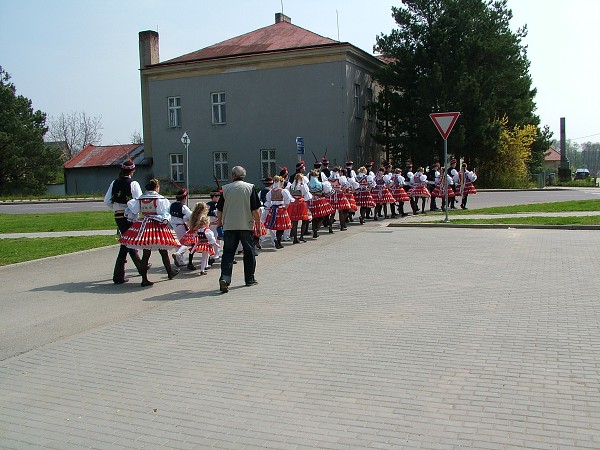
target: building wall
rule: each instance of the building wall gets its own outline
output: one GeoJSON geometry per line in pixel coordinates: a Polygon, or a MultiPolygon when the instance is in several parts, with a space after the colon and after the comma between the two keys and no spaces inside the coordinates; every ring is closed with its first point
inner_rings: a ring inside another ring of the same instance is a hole
{"type": "MultiPolygon", "coordinates": [[[[119,167],[92,167],[88,168],[65,169],[65,195],[100,194],[104,196],[111,182],[119,176],[119,167]]],[[[143,189],[144,184],[152,177],[152,171],[151,167],[145,166],[137,166],[134,174],[133,179],[139,182],[143,189]]]]}
{"type": "Polygon", "coordinates": [[[248,170],[248,181],[258,182],[261,176],[260,149],[276,149],[277,165],[293,168],[298,159],[295,142],[297,135],[304,138],[306,153],[302,158],[310,168],[315,156],[320,159],[326,151],[332,167],[337,164],[343,165],[347,158],[359,159],[369,154],[374,159],[377,152],[369,134],[374,122],[368,121],[363,111],[357,119],[354,109],[354,84],[361,85],[362,104],[366,104],[366,93],[370,80],[368,72],[352,61],[342,57],[335,61],[299,65],[293,64],[265,68],[249,65],[201,73],[150,77],[149,83],[154,169],[155,175],[160,178],[170,178],[169,153],[186,153],[181,138],[184,131],[190,136],[189,154],[190,186],[214,186],[213,171],[213,152],[228,152],[229,169],[240,163],[248,170]],[[215,92],[226,92],[227,125],[212,125],[211,95],[215,92]],[[171,96],[181,96],[181,128],[169,128],[167,99],[171,96]]]}

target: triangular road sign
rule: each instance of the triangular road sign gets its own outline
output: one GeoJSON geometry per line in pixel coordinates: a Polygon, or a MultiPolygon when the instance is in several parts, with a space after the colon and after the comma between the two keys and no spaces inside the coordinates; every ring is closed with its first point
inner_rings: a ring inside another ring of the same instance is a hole
{"type": "Polygon", "coordinates": [[[450,133],[460,114],[460,112],[444,112],[442,113],[431,113],[430,116],[435,125],[445,141],[450,133]]]}

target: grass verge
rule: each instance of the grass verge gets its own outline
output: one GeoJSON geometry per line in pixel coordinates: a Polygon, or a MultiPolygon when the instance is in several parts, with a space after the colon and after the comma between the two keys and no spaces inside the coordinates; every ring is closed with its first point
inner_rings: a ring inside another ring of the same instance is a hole
{"type": "Polygon", "coordinates": [[[116,229],[113,212],[107,211],[89,211],[87,212],[65,212],[34,214],[0,214],[0,233],[18,233],[41,232],[74,231],[93,230],[103,230],[116,229]]]}
{"type": "Polygon", "coordinates": [[[583,225],[600,225],[600,216],[582,216],[566,217],[546,216],[542,217],[534,216],[525,216],[523,217],[505,217],[481,219],[469,219],[465,218],[461,219],[452,219],[450,223],[457,224],[508,224],[562,226],[583,225]]]}
{"type": "Polygon", "coordinates": [[[116,236],[107,236],[101,235],[99,236],[65,237],[43,238],[0,239],[0,266],[33,260],[47,257],[61,255],[89,249],[113,245],[117,243],[116,236]]]}
{"type": "Polygon", "coordinates": [[[529,213],[539,212],[541,213],[564,212],[593,211],[600,211],[600,199],[592,199],[590,200],[583,200],[569,201],[549,203],[531,204],[508,206],[484,208],[472,210],[457,210],[452,212],[453,216],[457,215],[482,214],[502,214],[529,213]]]}

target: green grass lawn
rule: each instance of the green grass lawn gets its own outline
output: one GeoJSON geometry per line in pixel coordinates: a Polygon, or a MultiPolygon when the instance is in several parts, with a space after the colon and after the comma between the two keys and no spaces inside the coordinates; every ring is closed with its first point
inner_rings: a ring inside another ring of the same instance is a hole
{"type": "Polygon", "coordinates": [[[65,237],[43,238],[0,239],[0,266],[38,259],[46,257],[60,255],[89,249],[113,245],[117,243],[116,236],[109,236],[101,235],[99,236],[65,237]]]}
{"type": "Polygon", "coordinates": [[[484,208],[471,210],[457,210],[452,212],[452,215],[487,214],[507,214],[540,212],[541,213],[566,212],[591,211],[600,211],[600,199],[593,199],[591,200],[583,200],[559,202],[534,204],[516,205],[512,206],[484,208]]]}
{"type": "Polygon", "coordinates": [[[483,219],[470,219],[466,218],[458,219],[452,219],[450,222],[454,224],[511,224],[534,225],[554,225],[566,226],[579,225],[600,225],[600,216],[586,216],[564,217],[549,216],[543,217],[526,216],[522,217],[503,217],[483,219]]]}
{"type": "MultiPolygon", "coordinates": [[[[83,250],[116,244],[116,225],[111,211],[94,211],[92,212],[75,212],[32,214],[0,214],[0,233],[14,233],[95,230],[106,230],[115,229],[115,235],[105,236],[5,239],[0,239],[0,265],[5,265],[83,250]]],[[[505,207],[497,207],[463,211],[459,210],[452,213],[452,223],[484,223],[550,225],[600,225],[600,216],[548,217],[529,217],[486,219],[467,219],[470,214],[506,214],[539,212],[600,211],[600,199],[597,200],[570,201],[564,202],[520,205],[505,207]]]]}
{"type": "Polygon", "coordinates": [[[113,212],[109,211],[93,211],[89,212],[63,212],[36,214],[0,214],[0,233],[19,233],[42,232],[93,230],[101,230],[116,229],[113,212]]]}

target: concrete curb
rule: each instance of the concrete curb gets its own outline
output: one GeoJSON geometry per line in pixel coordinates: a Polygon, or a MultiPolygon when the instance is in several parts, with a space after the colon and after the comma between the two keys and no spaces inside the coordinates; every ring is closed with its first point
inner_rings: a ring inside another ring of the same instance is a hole
{"type": "Polygon", "coordinates": [[[443,228],[462,228],[485,229],[541,229],[546,230],[550,229],[565,230],[600,230],[600,225],[535,225],[513,224],[469,224],[449,223],[442,222],[440,223],[404,223],[388,224],[387,227],[409,227],[434,228],[438,227],[443,228]]]}

